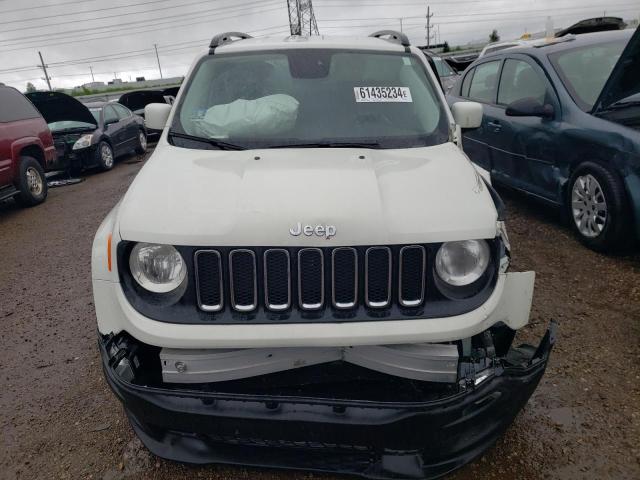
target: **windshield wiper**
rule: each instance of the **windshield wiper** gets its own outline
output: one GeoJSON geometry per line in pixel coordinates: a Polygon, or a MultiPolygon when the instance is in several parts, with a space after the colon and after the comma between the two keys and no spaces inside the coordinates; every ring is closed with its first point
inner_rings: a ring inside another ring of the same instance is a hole
{"type": "Polygon", "coordinates": [[[246,150],[246,148],[242,146],[226,142],[212,138],[208,138],[191,135],[177,132],[169,130],[168,136],[188,140],[204,143],[215,147],[221,150],[246,150]]]}
{"type": "Polygon", "coordinates": [[[277,145],[265,147],[270,149],[277,148],[375,148],[380,148],[380,142],[317,142],[315,143],[296,143],[277,145]]]}

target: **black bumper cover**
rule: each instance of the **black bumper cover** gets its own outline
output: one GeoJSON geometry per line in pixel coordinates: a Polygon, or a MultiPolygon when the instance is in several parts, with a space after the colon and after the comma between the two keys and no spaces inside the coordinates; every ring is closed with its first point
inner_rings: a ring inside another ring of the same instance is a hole
{"type": "Polygon", "coordinates": [[[194,464],[217,463],[309,470],[353,474],[376,479],[409,478],[436,478],[455,470],[477,457],[493,444],[512,422],[535,389],[544,372],[555,337],[553,324],[527,365],[507,368],[496,367],[493,375],[476,386],[470,384],[455,395],[436,401],[417,403],[397,403],[231,394],[146,387],[124,381],[113,370],[102,342],[101,349],[105,374],[110,386],[122,402],[135,432],[150,451],[163,458],[194,464]]]}

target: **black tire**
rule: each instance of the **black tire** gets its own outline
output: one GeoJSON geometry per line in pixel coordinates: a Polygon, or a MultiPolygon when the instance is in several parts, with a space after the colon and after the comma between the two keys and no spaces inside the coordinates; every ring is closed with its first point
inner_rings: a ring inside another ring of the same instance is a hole
{"type": "Polygon", "coordinates": [[[43,168],[37,160],[29,156],[22,156],[20,162],[19,171],[18,186],[19,194],[15,197],[17,202],[22,206],[29,207],[37,205],[45,201],[48,193],[48,186],[43,168]]]}
{"type": "Polygon", "coordinates": [[[582,243],[593,250],[600,252],[609,252],[622,250],[628,247],[632,240],[632,223],[630,219],[627,197],[623,182],[618,175],[602,165],[594,162],[584,162],[575,169],[569,180],[566,195],[566,202],[567,214],[571,227],[582,243]],[[591,186],[594,193],[582,198],[573,189],[588,191],[587,185],[591,186]],[[577,205],[573,204],[574,197],[578,200],[577,205]],[[592,213],[591,220],[588,219],[590,210],[592,213]],[[604,210],[602,210],[602,199],[604,199],[604,210]],[[582,218],[581,227],[577,226],[582,218]],[[598,183],[593,183],[589,176],[598,183]]]}
{"type": "Polygon", "coordinates": [[[114,167],[115,159],[113,149],[109,143],[103,140],[101,140],[98,145],[95,152],[97,163],[100,169],[104,171],[110,170],[114,167]]]}
{"type": "Polygon", "coordinates": [[[139,155],[140,155],[144,154],[147,150],[147,136],[145,132],[141,129],[140,129],[138,133],[137,140],[137,144],[135,149],[135,153],[139,155]],[[143,142],[141,137],[145,138],[143,142]]]}

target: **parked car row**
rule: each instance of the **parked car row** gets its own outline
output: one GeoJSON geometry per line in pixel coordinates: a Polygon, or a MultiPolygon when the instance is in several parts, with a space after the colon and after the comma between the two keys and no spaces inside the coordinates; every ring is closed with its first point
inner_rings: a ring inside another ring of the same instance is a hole
{"type": "Polygon", "coordinates": [[[85,105],[73,97],[59,92],[34,92],[23,95],[14,88],[0,86],[0,143],[0,200],[15,197],[18,202],[26,206],[32,206],[45,201],[47,194],[46,171],[65,170],[74,175],[85,169],[97,167],[104,170],[113,169],[115,158],[132,150],[141,155],[147,149],[147,133],[143,119],[119,103],[96,102],[85,105]]]}
{"type": "Polygon", "coordinates": [[[472,64],[448,94],[449,103],[472,100],[483,104],[484,114],[481,128],[464,132],[464,147],[471,160],[489,172],[493,181],[525,192],[565,211],[575,232],[587,247],[602,251],[625,247],[640,236],[640,33],[628,29],[556,38],[552,41],[502,50],[482,57],[472,64]]]}

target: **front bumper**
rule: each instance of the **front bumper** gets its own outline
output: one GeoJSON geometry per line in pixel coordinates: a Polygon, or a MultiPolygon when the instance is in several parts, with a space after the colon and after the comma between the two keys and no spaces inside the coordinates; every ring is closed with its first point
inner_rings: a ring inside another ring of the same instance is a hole
{"type": "Polygon", "coordinates": [[[396,478],[435,478],[450,472],[474,459],[495,442],[525,404],[543,375],[555,338],[555,325],[551,325],[538,347],[519,347],[494,360],[480,375],[466,376],[463,367],[454,392],[423,402],[401,402],[337,399],[324,396],[281,396],[200,390],[184,385],[178,387],[162,384],[152,386],[137,384],[135,378],[116,373],[117,357],[109,346],[108,337],[101,336],[100,347],[107,381],[124,406],[135,432],[153,453],[167,459],[197,464],[220,463],[344,473],[379,479],[396,478]]]}

